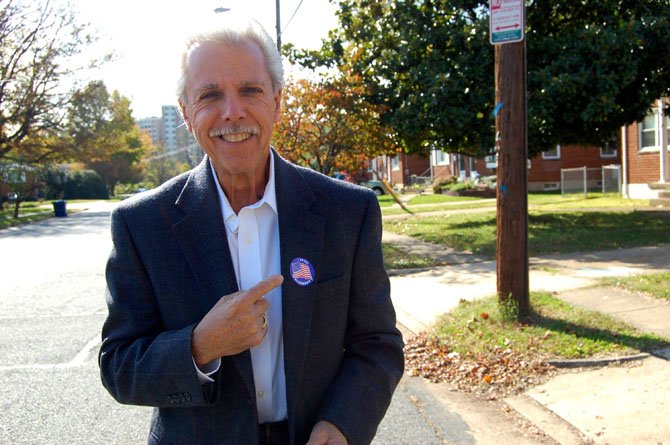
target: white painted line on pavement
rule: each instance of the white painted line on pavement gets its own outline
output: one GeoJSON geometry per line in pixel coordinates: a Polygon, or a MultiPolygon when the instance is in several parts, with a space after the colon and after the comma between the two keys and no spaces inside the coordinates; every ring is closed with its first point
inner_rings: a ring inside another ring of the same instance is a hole
{"type": "Polygon", "coordinates": [[[28,364],[18,365],[0,366],[0,372],[4,371],[23,370],[59,369],[70,368],[82,366],[88,357],[91,351],[101,343],[99,336],[96,336],[87,343],[76,355],[69,363],[45,364],[28,364]]]}

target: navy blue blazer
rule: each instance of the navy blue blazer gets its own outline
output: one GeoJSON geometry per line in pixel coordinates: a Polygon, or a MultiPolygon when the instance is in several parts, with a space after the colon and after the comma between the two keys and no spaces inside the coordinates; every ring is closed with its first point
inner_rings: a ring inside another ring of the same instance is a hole
{"type": "MultiPolygon", "coordinates": [[[[106,268],[108,316],[104,324],[99,360],[103,384],[115,399],[121,403],[154,406],[148,443],[157,444],[258,444],[257,414],[250,351],[224,358],[212,384],[200,385],[192,360],[191,331],[222,296],[238,291],[212,172],[206,157],[198,167],[173,179],[158,188],[122,202],[112,214],[113,248],[106,268]]],[[[273,149],[279,221],[283,306],[283,331],[289,431],[292,444],[305,444],[316,421],[327,420],[338,426],[352,445],[370,443],[385,413],[404,368],[402,337],[395,326],[395,314],[390,298],[390,283],[384,268],[381,249],[381,214],[373,192],[293,165],[280,158],[273,149]],[[289,265],[297,256],[309,260],[315,269],[315,282],[301,287],[290,278],[289,265]]]]}

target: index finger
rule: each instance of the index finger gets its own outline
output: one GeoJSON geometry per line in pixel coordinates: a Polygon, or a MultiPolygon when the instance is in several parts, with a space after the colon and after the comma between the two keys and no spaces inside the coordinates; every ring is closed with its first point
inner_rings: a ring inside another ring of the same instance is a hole
{"type": "Polygon", "coordinates": [[[264,296],[273,289],[280,285],[283,281],[283,276],[279,274],[275,275],[272,275],[261,281],[252,287],[245,291],[246,295],[245,298],[251,298],[254,302],[258,300],[264,296]]]}

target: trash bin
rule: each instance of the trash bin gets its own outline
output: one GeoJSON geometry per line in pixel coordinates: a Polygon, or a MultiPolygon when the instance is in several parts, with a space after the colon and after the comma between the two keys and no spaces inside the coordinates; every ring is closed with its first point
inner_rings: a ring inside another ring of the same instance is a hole
{"type": "Polygon", "coordinates": [[[66,202],[65,200],[55,200],[57,201],[53,201],[54,212],[56,217],[67,217],[66,202]]]}

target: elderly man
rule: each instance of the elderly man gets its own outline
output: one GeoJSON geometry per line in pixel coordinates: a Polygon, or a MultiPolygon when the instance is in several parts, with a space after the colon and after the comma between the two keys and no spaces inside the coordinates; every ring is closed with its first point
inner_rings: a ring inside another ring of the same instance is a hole
{"type": "Polygon", "coordinates": [[[183,56],[178,100],[186,123],[207,156],[198,167],[165,183],[161,187],[123,202],[112,214],[113,249],[107,268],[109,314],[103,328],[99,361],[104,385],[119,403],[155,406],[148,443],[193,444],[362,444],[371,442],[403,371],[402,339],[395,325],[389,282],[382,263],[380,210],[372,192],[293,165],[282,159],[270,146],[273,124],[279,120],[283,80],[282,61],[271,38],[256,24],[240,29],[228,29],[192,38],[183,56]]]}

